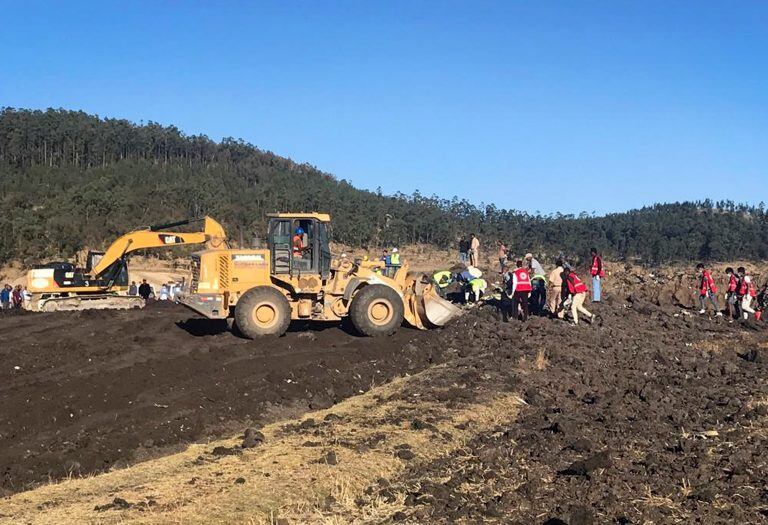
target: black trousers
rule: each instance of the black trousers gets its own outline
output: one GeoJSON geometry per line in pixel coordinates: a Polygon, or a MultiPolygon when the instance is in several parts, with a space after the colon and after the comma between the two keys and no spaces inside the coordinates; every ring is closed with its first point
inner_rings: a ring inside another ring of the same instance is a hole
{"type": "Polygon", "coordinates": [[[522,320],[526,321],[529,315],[529,292],[514,292],[511,298],[505,293],[503,298],[504,302],[502,312],[504,321],[508,321],[510,319],[518,319],[522,313],[522,320]]]}

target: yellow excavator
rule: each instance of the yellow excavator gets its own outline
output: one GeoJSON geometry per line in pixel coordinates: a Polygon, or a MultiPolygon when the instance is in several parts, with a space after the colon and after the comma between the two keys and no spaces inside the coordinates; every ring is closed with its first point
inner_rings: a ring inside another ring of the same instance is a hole
{"type": "Polygon", "coordinates": [[[154,226],[130,232],[120,237],[111,244],[105,252],[88,252],[85,270],[67,262],[50,263],[33,268],[27,275],[27,289],[32,294],[26,308],[35,311],[45,311],[99,309],[118,309],[141,308],[145,303],[141,297],[124,295],[128,289],[128,272],[126,256],[131,252],[142,249],[161,248],[193,244],[205,244],[208,249],[228,248],[225,232],[221,224],[209,217],[154,226]],[[167,230],[201,221],[204,223],[202,231],[190,232],[180,232],[167,230]]]}
{"type": "Polygon", "coordinates": [[[457,307],[437,295],[428,276],[409,274],[407,262],[396,268],[389,268],[381,261],[357,261],[344,257],[332,257],[329,246],[330,215],[322,213],[277,213],[268,215],[267,247],[263,249],[209,249],[193,254],[191,260],[191,275],[176,300],[209,319],[233,319],[240,332],[250,338],[268,335],[283,335],[292,320],[339,321],[348,317],[359,332],[368,336],[389,335],[405,322],[419,329],[442,326],[461,312],[457,307]]]}

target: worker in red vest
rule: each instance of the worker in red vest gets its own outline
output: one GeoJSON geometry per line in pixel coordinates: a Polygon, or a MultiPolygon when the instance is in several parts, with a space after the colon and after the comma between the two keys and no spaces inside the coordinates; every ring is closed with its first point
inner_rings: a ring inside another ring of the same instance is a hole
{"type": "Polygon", "coordinates": [[[522,320],[527,321],[529,314],[529,297],[532,290],[531,278],[527,269],[523,267],[523,261],[519,259],[516,263],[516,269],[506,274],[505,278],[507,282],[507,294],[511,299],[511,310],[509,317],[517,319],[522,314],[522,320]]]}
{"type": "Polygon", "coordinates": [[[701,308],[699,314],[706,314],[706,300],[708,299],[714,308],[717,316],[722,316],[722,313],[719,308],[716,295],[717,291],[717,288],[711,274],[705,267],[703,263],[699,263],[696,267],[699,273],[700,280],[699,295],[699,299],[701,308]]]}
{"type": "Polygon", "coordinates": [[[592,302],[601,302],[601,281],[605,274],[602,257],[598,252],[596,248],[592,247],[590,251],[592,258],[592,265],[590,271],[592,278],[592,302]]]}
{"type": "Polygon", "coordinates": [[[734,319],[737,319],[741,317],[740,307],[740,303],[738,295],[739,279],[732,267],[727,267],[725,271],[728,281],[726,296],[726,306],[728,315],[734,319]]]}
{"type": "MultiPolygon", "coordinates": [[[[578,326],[579,320],[579,312],[589,317],[590,323],[594,322],[596,316],[590,312],[583,306],[586,299],[587,287],[579,278],[575,272],[567,265],[563,271],[563,279],[568,292],[568,299],[571,303],[571,311],[574,324],[578,326]]],[[[559,317],[564,319],[565,310],[561,310],[559,317]]]]}
{"type": "Polygon", "coordinates": [[[305,248],[304,243],[304,233],[303,229],[299,227],[295,231],[295,233],[292,238],[292,249],[294,257],[301,257],[305,248]]]}
{"type": "Polygon", "coordinates": [[[755,310],[751,306],[753,299],[758,295],[752,281],[751,276],[747,275],[746,271],[744,267],[739,267],[737,271],[739,275],[739,283],[737,291],[740,300],[740,304],[743,318],[748,320],[748,314],[755,314],[755,310]]]}

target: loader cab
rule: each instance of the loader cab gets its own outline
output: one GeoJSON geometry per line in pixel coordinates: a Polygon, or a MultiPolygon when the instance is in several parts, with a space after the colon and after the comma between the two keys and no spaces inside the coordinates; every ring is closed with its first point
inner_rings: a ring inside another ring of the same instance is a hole
{"type": "Polygon", "coordinates": [[[329,277],[330,271],[331,255],[329,245],[329,227],[330,219],[327,214],[311,213],[313,214],[268,214],[269,220],[267,242],[271,255],[273,274],[291,275],[318,274],[325,280],[329,277]]]}

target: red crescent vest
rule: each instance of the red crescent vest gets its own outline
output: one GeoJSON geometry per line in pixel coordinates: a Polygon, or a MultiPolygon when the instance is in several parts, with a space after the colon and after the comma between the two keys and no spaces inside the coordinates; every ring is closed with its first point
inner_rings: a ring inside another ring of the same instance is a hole
{"type": "Polygon", "coordinates": [[[729,279],[728,288],[728,292],[736,292],[738,286],[738,282],[739,282],[737,278],[734,274],[731,274],[729,279]]]}
{"type": "Polygon", "coordinates": [[[512,291],[527,292],[532,292],[532,287],[528,271],[524,268],[517,268],[514,272],[517,281],[516,288],[512,291]]]}
{"type": "Polygon", "coordinates": [[[711,275],[709,271],[705,270],[702,273],[700,292],[701,295],[706,295],[710,290],[713,294],[717,292],[717,288],[711,275]]]}
{"type": "Polygon", "coordinates": [[[756,291],[751,281],[747,284],[746,279],[742,279],[739,283],[738,295],[744,296],[744,295],[748,294],[752,297],[756,297],[756,291]]]}
{"type": "Polygon", "coordinates": [[[587,287],[579,278],[573,271],[568,276],[567,280],[567,284],[569,293],[573,294],[582,293],[587,291],[587,287]]]}
{"type": "Polygon", "coordinates": [[[591,270],[590,272],[593,277],[598,275],[602,278],[605,274],[604,267],[602,263],[602,259],[597,255],[593,257],[591,270]]]}

